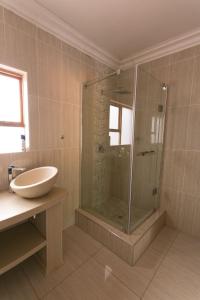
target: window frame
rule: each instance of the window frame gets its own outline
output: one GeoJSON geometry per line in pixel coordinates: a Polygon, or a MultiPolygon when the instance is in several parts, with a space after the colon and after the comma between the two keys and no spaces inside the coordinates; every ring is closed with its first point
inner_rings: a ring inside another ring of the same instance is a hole
{"type": "Polygon", "coordinates": [[[18,73],[1,68],[0,69],[0,75],[1,75],[13,78],[18,79],[19,83],[20,101],[20,122],[5,121],[1,121],[0,119],[0,126],[9,127],[25,127],[24,120],[24,111],[23,88],[23,75],[22,75],[18,73]]]}

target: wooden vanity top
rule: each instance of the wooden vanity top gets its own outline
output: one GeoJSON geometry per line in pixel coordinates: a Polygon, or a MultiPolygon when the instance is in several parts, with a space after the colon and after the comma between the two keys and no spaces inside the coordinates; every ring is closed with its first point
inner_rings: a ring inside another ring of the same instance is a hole
{"type": "Polygon", "coordinates": [[[0,192],[0,231],[10,226],[20,222],[27,219],[34,215],[46,210],[55,205],[65,199],[66,192],[63,188],[54,187],[48,194],[42,197],[33,199],[25,199],[15,194],[8,191],[4,191],[0,192]]]}

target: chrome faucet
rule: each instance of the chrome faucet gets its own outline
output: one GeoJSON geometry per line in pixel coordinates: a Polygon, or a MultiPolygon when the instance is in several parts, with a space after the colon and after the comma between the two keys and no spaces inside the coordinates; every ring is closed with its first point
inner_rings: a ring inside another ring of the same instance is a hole
{"type": "Polygon", "coordinates": [[[26,171],[26,168],[18,167],[11,165],[9,166],[8,167],[8,177],[9,189],[12,193],[12,191],[10,187],[10,182],[20,174],[26,171]]]}

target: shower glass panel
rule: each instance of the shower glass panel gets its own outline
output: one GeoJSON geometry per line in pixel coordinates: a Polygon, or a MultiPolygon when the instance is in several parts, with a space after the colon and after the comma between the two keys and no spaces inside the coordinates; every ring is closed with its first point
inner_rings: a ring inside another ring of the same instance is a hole
{"type": "Polygon", "coordinates": [[[149,73],[143,70],[142,67],[138,67],[135,112],[134,137],[133,157],[132,180],[132,196],[130,208],[130,221],[131,219],[129,230],[130,232],[148,217],[153,212],[159,207],[159,185],[163,147],[164,123],[165,119],[166,93],[162,88],[162,84],[149,73]]]}
{"type": "Polygon", "coordinates": [[[115,75],[97,83],[89,85],[83,86],[82,109],[82,158],[81,203],[81,208],[123,231],[127,231],[129,216],[129,212],[131,177],[132,140],[133,132],[132,118],[133,114],[133,89],[134,75],[133,70],[129,70],[120,73],[120,75],[115,75]]]}
{"type": "Polygon", "coordinates": [[[159,184],[162,160],[165,111],[166,91],[163,91],[162,84],[149,73],[144,70],[139,66],[137,70],[137,74],[136,97],[134,97],[134,74],[133,70],[128,70],[94,83],[87,84],[83,86],[82,109],[82,157],[81,170],[82,174],[81,181],[81,208],[119,229],[128,233],[130,233],[159,207],[159,184]]]}

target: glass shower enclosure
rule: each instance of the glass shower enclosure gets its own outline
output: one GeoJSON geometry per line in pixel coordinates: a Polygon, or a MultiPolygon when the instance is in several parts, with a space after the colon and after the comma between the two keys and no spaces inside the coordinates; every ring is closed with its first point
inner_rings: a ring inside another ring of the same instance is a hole
{"type": "Polygon", "coordinates": [[[99,81],[84,84],[82,94],[82,148],[81,171],[81,208],[104,221],[125,232],[130,233],[159,207],[159,196],[160,176],[162,160],[166,93],[161,83],[149,73],[138,67],[136,76],[133,70],[122,71],[99,81]],[[137,78],[137,82],[135,85],[135,78],[137,78]]]}

